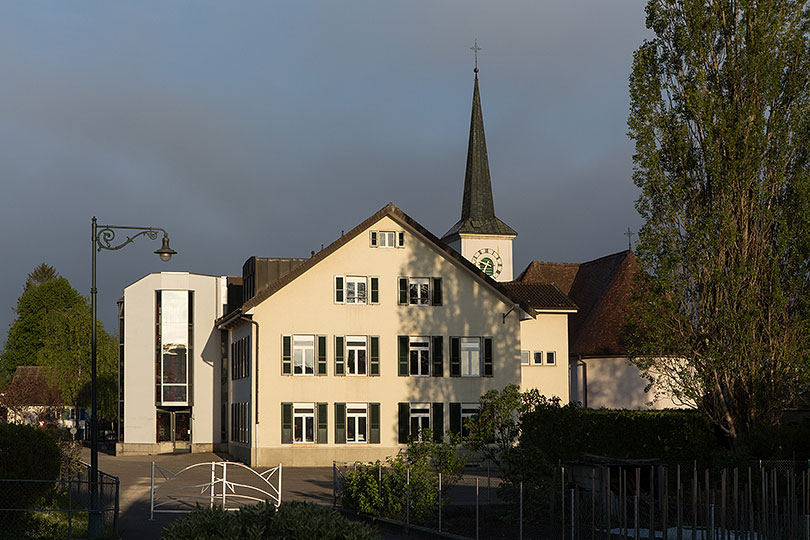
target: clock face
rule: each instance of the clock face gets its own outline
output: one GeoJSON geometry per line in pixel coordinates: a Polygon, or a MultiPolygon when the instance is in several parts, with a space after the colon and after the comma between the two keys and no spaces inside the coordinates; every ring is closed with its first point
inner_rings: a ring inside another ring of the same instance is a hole
{"type": "Polygon", "coordinates": [[[480,270],[489,276],[495,278],[501,273],[503,266],[503,262],[497,250],[489,248],[482,248],[474,254],[471,260],[480,270]]]}

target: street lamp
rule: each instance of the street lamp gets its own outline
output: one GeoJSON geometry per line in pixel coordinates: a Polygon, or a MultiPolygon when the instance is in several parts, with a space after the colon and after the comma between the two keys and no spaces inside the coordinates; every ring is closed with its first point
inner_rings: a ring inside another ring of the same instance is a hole
{"type": "Polygon", "coordinates": [[[97,252],[103,250],[119,250],[132,242],[140,236],[146,236],[152,240],[157,239],[159,233],[163,232],[162,247],[154,252],[163,262],[168,262],[176,252],[170,248],[168,234],[164,229],[153,227],[137,227],[102,225],[98,225],[96,217],[92,217],[92,252],[91,303],[92,317],[91,340],[91,453],[90,476],[90,507],[88,523],[88,537],[97,539],[101,534],[101,512],[99,508],[98,485],[98,426],[97,419],[98,415],[97,404],[97,336],[96,332],[97,318],[96,257],[97,252]],[[122,241],[116,241],[116,231],[132,231],[136,232],[122,241]]]}

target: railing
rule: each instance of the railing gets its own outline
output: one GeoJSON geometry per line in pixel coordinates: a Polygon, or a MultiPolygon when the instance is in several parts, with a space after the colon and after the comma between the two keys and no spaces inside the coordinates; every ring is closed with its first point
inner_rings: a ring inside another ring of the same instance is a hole
{"type": "Polygon", "coordinates": [[[277,506],[281,503],[282,464],[261,473],[239,462],[216,461],[191,465],[177,472],[169,471],[152,462],[150,497],[150,520],[154,518],[154,513],[186,513],[192,511],[197,505],[218,506],[228,510],[236,509],[244,505],[269,500],[277,506]]]}
{"type": "MultiPolygon", "coordinates": [[[[26,536],[26,532],[38,523],[48,521],[47,525],[55,536],[71,539],[87,538],[87,521],[90,505],[90,466],[81,461],[75,473],[64,476],[56,481],[23,479],[0,479],[0,525],[3,529],[4,537],[13,538],[26,536]],[[45,515],[50,515],[51,519],[45,519],[45,515]]],[[[111,534],[118,535],[119,504],[120,484],[118,478],[99,471],[99,509],[102,514],[102,528],[111,534]]]]}

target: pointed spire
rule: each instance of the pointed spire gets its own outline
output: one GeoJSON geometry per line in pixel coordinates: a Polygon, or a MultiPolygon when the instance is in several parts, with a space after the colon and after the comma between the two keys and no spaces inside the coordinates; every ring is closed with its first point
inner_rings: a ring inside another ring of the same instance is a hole
{"type": "Polygon", "coordinates": [[[506,235],[518,235],[515,231],[495,216],[493,197],[486,145],[479,89],[477,59],[476,60],[473,98],[465,178],[461,218],[443,237],[447,238],[458,233],[472,233],[506,235]]]}

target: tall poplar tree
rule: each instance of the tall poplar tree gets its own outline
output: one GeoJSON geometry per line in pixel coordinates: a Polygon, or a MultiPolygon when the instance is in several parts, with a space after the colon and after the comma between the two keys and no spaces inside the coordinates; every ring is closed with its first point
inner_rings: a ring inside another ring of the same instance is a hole
{"type": "Polygon", "coordinates": [[[629,135],[635,140],[634,181],[641,191],[636,207],[646,222],[639,234],[638,255],[648,273],[636,302],[627,338],[635,363],[657,388],[703,411],[734,440],[763,424],[778,423],[783,408],[806,386],[810,345],[810,319],[808,313],[810,266],[810,17],[807,2],[780,0],[650,0],[646,8],[647,26],[655,35],[635,51],[630,86],[629,135]]]}

